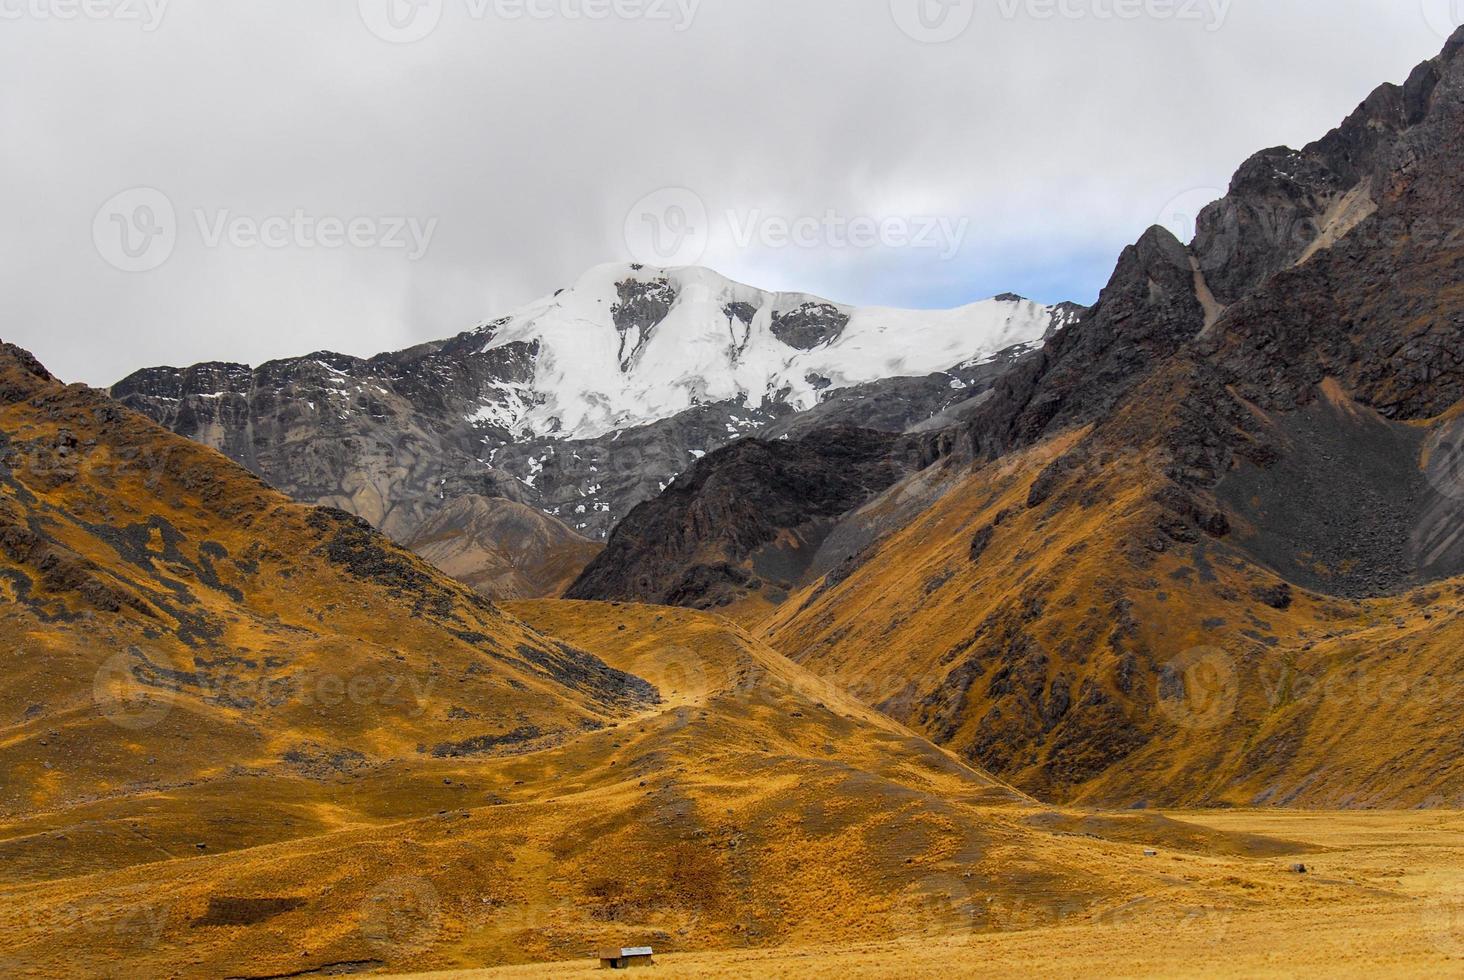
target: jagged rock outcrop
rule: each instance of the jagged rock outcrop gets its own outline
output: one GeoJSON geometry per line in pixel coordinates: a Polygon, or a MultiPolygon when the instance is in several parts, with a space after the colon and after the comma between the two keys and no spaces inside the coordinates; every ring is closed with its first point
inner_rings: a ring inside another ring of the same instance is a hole
{"type": "Polygon", "coordinates": [[[917,439],[870,430],[830,428],[800,438],[774,441],[743,440],[700,461],[657,498],[636,508],[611,536],[605,550],[565,595],[572,599],[625,600],[704,608],[725,606],[754,594],[779,602],[807,567],[833,522],[922,465],[917,439]]]}

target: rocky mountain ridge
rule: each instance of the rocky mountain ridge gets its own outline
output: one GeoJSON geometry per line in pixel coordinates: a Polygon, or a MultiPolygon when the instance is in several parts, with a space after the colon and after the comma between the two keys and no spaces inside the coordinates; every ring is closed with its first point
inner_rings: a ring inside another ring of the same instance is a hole
{"type": "MultiPolygon", "coordinates": [[[[1457,36],[1438,58],[1418,66],[1404,85],[1382,85],[1337,129],[1303,149],[1273,148],[1258,153],[1239,168],[1228,194],[1201,213],[1195,241],[1187,246],[1162,227],[1153,227],[1124,252],[1094,307],[1079,312],[1038,350],[1010,361],[984,394],[947,425],[927,425],[919,455],[977,466],[1077,427],[1097,424],[1096,443],[1052,464],[1032,492],[1036,504],[1095,456],[1150,454],[1175,482],[1172,517],[1201,533],[1217,519],[1215,502],[1201,500],[1230,467],[1229,455],[1268,460],[1275,449],[1258,443],[1245,401],[1270,410],[1291,410],[1317,400],[1323,379],[1335,376],[1387,417],[1413,421],[1441,413],[1462,396],[1458,313],[1452,308],[1460,249],[1456,158],[1460,153],[1457,36]],[[1140,391],[1164,403],[1175,389],[1189,394],[1172,414],[1150,414],[1151,431],[1142,436],[1117,424],[1140,391]],[[1220,394],[1228,385],[1242,400],[1220,394]]],[[[734,459],[724,454],[698,465],[715,468],[734,459]]],[[[615,595],[634,595],[627,580],[615,595]]],[[[695,474],[698,485],[718,484],[695,474]]]]}
{"type": "Polygon", "coordinates": [[[1464,593],[1464,482],[1460,478],[1464,328],[1464,30],[1401,86],[1383,85],[1336,130],[1302,150],[1268,149],[1242,165],[1226,197],[1205,211],[1191,245],[1156,227],[1125,251],[1097,304],[1031,356],[1017,361],[965,418],[885,457],[931,461],[833,517],[818,515],[825,543],[773,609],[754,572],[782,539],[797,538],[815,514],[794,507],[746,549],[712,518],[727,512],[725,487],[748,499],[776,491],[778,473],[750,489],[745,446],[708,456],[680,484],[703,494],[672,493],[626,521],[574,593],[657,597],[668,583],[698,581],[728,565],[744,574],[728,613],[756,627],[782,652],[1035,795],[1124,806],[1158,803],[1417,805],[1450,793],[1464,775],[1438,761],[1457,732],[1438,697],[1404,698],[1386,708],[1411,734],[1393,743],[1368,727],[1374,684],[1414,689],[1456,672],[1457,602],[1464,593]],[[647,578],[641,556],[645,541],[688,557],[647,578]],[[606,576],[608,557],[641,575],[606,576]]]}
{"type": "MultiPolygon", "coordinates": [[[[726,280],[707,270],[604,266],[587,273],[575,286],[455,338],[366,359],[325,352],[259,366],[222,363],[140,370],[111,388],[114,398],[180,434],[219,450],[293,498],[354,513],[401,542],[413,541],[429,523],[438,538],[445,531],[440,514],[461,499],[501,499],[537,510],[581,538],[602,539],[635,505],[655,497],[695,460],[747,435],[770,432],[771,439],[828,424],[858,424],[898,432],[973,404],[1008,364],[1040,346],[1046,336],[1079,314],[1071,303],[1049,308],[1009,295],[949,312],[857,309],[798,294],[770,294],[726,280]]],[[[517,556],[483,552],[485,565],[465,573],[482,581],[517,556]]]]}

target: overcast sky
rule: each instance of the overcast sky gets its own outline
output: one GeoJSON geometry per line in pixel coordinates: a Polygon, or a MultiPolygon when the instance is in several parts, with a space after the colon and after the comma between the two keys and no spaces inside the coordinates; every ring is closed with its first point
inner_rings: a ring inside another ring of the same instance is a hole
{"type": "Polygon", "coordinates": [[[1121,248],[1154,222],[1177,221],[1222,188],[1241,160],[1264,146],[1307,143],[1335,125],[1380,81],[1402,81],[1412,65],[1438,53],[1459,0],[0,0],[0,277],[0,336],[34,350],[61,377],[105,385],[142,366],[213,360],[260,361],[324,349],[367,355],[457,333],[568,283],[593,264],[624,259],[698,261],[744,282],[864,304],[941,308],[1012,290],[1045,301],[1094,299],[1121,248]]]}

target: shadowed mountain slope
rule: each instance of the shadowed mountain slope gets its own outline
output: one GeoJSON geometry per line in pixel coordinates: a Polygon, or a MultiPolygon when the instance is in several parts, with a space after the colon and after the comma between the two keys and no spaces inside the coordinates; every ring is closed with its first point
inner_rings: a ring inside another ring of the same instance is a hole
{"type": "Polygon", "coordinates": [[[0,701],[0,761],[6,773],[0,808],[9,813],[83,803],[109,794],[204,780],[238,769],[358,766],[450,748],[487,753],[514,751],[597,727],[655,701],[655,689],[577,650],[541,637],[350,516],[291,503],[218,454],[173,435],[88,388],[58,384],[28,354],[8,346],[0,350],[0,624],[8,649],[0,701]]]}
{"type": "MultiPolygon", "coordinates": [[[[1464,356],[1464,32],[1401,86],[1382,86],[1338,130],[1301,151],[1267,150],[1243,166],[1226,198],[1207,210],[1191,247],[1156,228],[1125,252],[1095,307],[1010,371],[963,425],[927,435],[915,456],[936,461],[832,521],[815,573],[767,619],[763,632],[779,650],[1025,790],[1044,797],[1119,804],[1296,803],[1319,806],[1440,804],[1464,790],[1452,751],[1460,726],[1450,718],[1464,562],[1464,482],[1459,479],[1464,356]],[[1388,732],[1368,722],[1384,713],[1388,732]]],[[[636,529],[645,542],[684,535],[685,522],[636,529]]]]}
{"type": "Polygon", "coordinates": [[[654,500],[638,507],[616,530],[606,548],[565,595],[573,600],[590,598],[647,601],[698,608],[724,607],[754,597],[777,603],[800,578],[835,520],[896,482],[903,474],[920,468],[919,439],[869,430],[830,428],[796,439],[774,441],[744,440],[697,463],[654,500]]]}

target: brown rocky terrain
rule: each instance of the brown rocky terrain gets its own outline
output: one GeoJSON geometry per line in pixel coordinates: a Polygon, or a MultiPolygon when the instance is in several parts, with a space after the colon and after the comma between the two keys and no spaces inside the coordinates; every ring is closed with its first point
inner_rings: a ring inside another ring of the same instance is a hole
{"type": "Polygon", "coordinates": [[[894,484],[903,475],[921,467],[918,439],[869,430],[830,428],[796,440],[743,440],[700,462],[654,500],[638,507],[616,530],[608,546],[566,594],[567,598],[644,601],[706,609],[724,607],[757,595],[776,605],[800,581],[836,519],[894,484]]]}
{"type": "MultiPolygon", "coordinates": [[[[1447,678],[1454,676],[1464,501],[1457,478],[1464,322],[1464,194],[1464,33],[1400,86],[1382,86],[1336,131],[1302,150],[1269,149],[1242,166],[1228,196],[1206,211],[1192,246],[1157,228],[1125,252],[1095,307],[1009,371],[961,425],[924,435],[919,456],[934,461],[833,518],[810,570],[773,613],[752,604],[735,612],[789,656],[1037,796],[1114,804],[1304,803],[1317,806],[1438,804],[1458,795],[1460,775],[1448,751],[1447,678]],[[1379,711],[1393,719],[1391,735],[1365,722],[1379,711]]],[[[661,509],[662,525],[634,525],[634,540],[675,544],[680,553],[713,553],[727,536],[710,501],[691,499],[661,509]]],[[[692,484],[757,497],[727,455],[700,464],[725,471],[692,484]]],[[[630,525],[607,549],[623,569],[636,566],[630,525]]],[[[646,596],[685,574],[674,569],[639,581],[646,596]]]]}
{"type": "Polygon", "coordinates": [[[577,534],[556,519],[530,507],[500,498],[458,497],[425,521],[404,545],[447,574],[493,598],[508,600],[562,595],[603,547],[577,534]]]}

